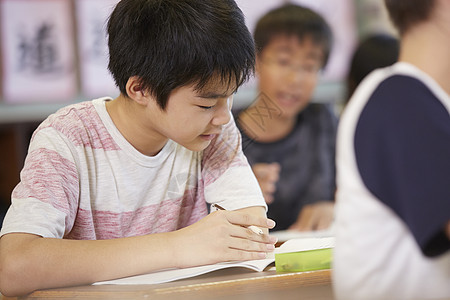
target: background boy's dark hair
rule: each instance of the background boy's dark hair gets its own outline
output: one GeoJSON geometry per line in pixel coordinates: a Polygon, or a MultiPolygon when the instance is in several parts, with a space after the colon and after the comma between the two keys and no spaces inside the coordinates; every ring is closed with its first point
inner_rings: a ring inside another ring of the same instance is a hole
{"type": "Polygon", "coordinates": [[[324,52],[324,57],[323,66],[326,65],[331,50],[332,40],[332,32],[329,26],[322,16],[308,8],[293,4],[286,4],[270,11],[257,22],[254,33],[254,38],[257,51],[259,54],[264,48],[274,37],[285,36],[296,36],[301,42],[306,37],[312,38],[313,42],[321,46],[324,52]]]}
{"type": "Polygon", "coordinates": [[[398,60],[399,52],[399,40],[393,36],[387,34],[379,33],[378,34],[374,34],[367,37],[360,42],[353,55],[347,80],[347,91],[348,95],[347,102],[356,88],[363,79],[373,70],[391,65],[398,60]]]}
{"type": "Polygon", "coordinates": [[[108,67],[122,94],[127,96],[126,83],[131,76],[139,76],[141,83],[141,88],[150,92],[156,99],[161,108],[165,109],[169,95],[176,88],[190,84],[196,84],[196,88],[200,90],[213,78],[218,78],[231,87],[237,88],[253,74],[255,57],[253,40],[245,24],[244,17],[241,11],[233,0],[122,0],[115,8],[108,21],[109,49],[110,59],[108,67]]]}
{"type": "Polygon", "coordinates": [[[399,31],[400,35],[402,35],[413,25],[419,22],[427,20],[434,5],[435,0],[384,0],[391,19],[392,21],[399,31]]]}

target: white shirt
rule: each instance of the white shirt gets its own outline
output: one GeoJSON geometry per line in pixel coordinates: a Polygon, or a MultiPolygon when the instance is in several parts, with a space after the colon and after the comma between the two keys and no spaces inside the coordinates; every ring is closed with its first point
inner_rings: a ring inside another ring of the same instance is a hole
{"type": "Polygon", "coordinates": [[[202,152],[193,152],[169,140],[160,152],[152,157],[144,155],[135,149],[118,131],[106,110],[105,103],[109,99],[104,98],[69,106],[58,111],[42,123],[33,135],[24,167],[21,173],[21,181],[12,194],[12,205],[8,211],[0,235],[12,232],[25,232],[47,237],[75,239],[107,239],[172,231],[196,222],[207,214],[207,203],[217,203],[230,210],[253,206],[266,206],[258,184],[241,149],[240,137],[233,119],[224,127],[221,134],[202,152]]]}

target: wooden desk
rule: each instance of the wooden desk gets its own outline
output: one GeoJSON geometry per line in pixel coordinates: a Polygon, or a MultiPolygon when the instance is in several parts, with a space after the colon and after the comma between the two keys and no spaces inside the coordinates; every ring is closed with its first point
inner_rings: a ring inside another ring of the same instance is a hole
{"type": "MultiPolygon", "coordinates": [[[[237,269],[226,269],[184,280],[156,285],[109,285],[85,286],[37,291],[28,296],[19,299],[132,299],[173,300],[177,299],[190,300],[214,299],[229,300],[264,300],[275,299],[279,300],[302,299],[333,299],[331,283],[331,271],[327,270],[297,273],[276,273],[272,268],[267,271],[261,272],[255,272],[237,269]]],[[[18,299],[3,297],[4,300],[18,299]]]]}

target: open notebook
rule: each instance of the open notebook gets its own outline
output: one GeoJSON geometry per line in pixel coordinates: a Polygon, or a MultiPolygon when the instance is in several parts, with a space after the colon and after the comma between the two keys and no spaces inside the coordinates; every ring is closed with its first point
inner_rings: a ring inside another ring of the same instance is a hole
{"type": "MultiPolygon", "coordinates": [[[[94,285],[113,284],[121,285],[144,284],[156,284],[169,282],[181,279],[189,278],[218,270],[229,268],[247,268],[247,269],[259,272],[263,271],[270,265],[275,262],[275,254],[280,253],[293,252],[318,249],[322,247],[323,242],[327,242],[327,237],[323,237],[321,234],[311,237],[311,235],[306,234],[302,235],[300,234],[279,247],[276,248],[274,253],[271,253],[267,259],[256,260],[237,262],[231,262],[200,266],[188,268],[176,269],[168,269],[146,274],[99,282],[94,283],[94,285]]],[[[294,235],[291,231],[289,234],[294,235]]],[[[328,234],[323,235],[328,236],[328,234]]]]}
{"type": "Polygon", "coordinates": [[[266,259],[256,260],[237,262],[221,263],[210,265],[199,266],[195,267],[178,269],[168,269],[151,273],[107,281],[97,282],[93,285],[112,284],[122,285],[143,284],[158,284],[197,276],[214,271],[227,268],[241,267],[260,272],[264,270],[268,266],[275,261],[273,252],[270,257],[266,259]]]}
{"type": "Polygon", "coordinates": [[[301,232],[294,230],[282,230],[278,231],[270,232],[270,235],[278,238],[278,242],[285,242],[289,240],[295,239],[316,238],[320,238],[331,237],[335,236],[335,231],[334,224],[332,224],[328,229],[313,231],[307,231],[301,232]]]}

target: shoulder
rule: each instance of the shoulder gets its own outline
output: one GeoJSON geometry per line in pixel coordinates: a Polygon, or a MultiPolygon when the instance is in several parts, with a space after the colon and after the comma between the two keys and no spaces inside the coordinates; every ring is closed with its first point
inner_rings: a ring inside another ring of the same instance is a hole
{"type": "Polygon", "coordinates": [[[356,122],[354,142],[356,152],[372,153],[376,149],[388,149],[391,154],[400,151],[408,151],[408,153],[420,151],[423,153],[428,152],[423,148],[439,147],[450,135],[450,116],[448,111],[439,96],[439,92],[435,90],[419,78],[402,74],[393,74],[380,82],[368,98],[356,122]]]}
{"type": "Polygon", "coordinates": [[[343,118],[359,120],[373,116],[377,116],[372,123],[384,124],[388,120],[394,120],[401,121],[406,118],[418,115],[425,117],[429,116],[437,111],[446,114],[450,111],[450,100],[448,96],[431,77],[415,66],[405,63],[400,62],[390,67],[376,70],[366,77],[357,89],[345,110],[343,118]],[[353,116],[350,118],[345,115],[353,116]]]}
{"type": "Polygon", "coordinates": [[[433,131],[437,128],[446,128],[450,130],[449,113],[441,101],[431,89],[419,79],[403,75],[393,75],[380,83],[369,98],[360,115],[357,125],[355,135],[356,139],[363,138],[368,134],[379,134],[387,137],[391,135],[401,135],[409,132],[413,132],[416,138],[433,131]]]}
{"type": "Polygon", "coordinates": [[[394,75],[383,80],[369,98],[366,106],[365,111],[369,112],[378,110],[378,112],[386,113],[385,109],[388,108],[392,112],[396,113],[401,112],[408,113],[417,111],[417,109],[427,109],[425,110],[445,108],[430,88],[417,78],[404,75],[394,75]]]}
{"type": "Polygon", "coordinates": [[[53,135],[58,135],[64,139],[70,141],[71,143],[83,145],[84,144],[92,144],[93,139],[100,139],[109,136],[105,127],[97,111],[94,100],[74,104],[64,107],[48,117],[45,121],[42,122],[36,131],[33,136],[45,133],[53,135]]]}
{"type": "Polygon", "coordinates": [[[333,109],[333,105],[329,103],[311,103],[306,107],[302,113],[305,115],[310,116],[316,119],[318,118],[321,119],[326,120],[330,122],[334,122],[337,121],[337,117],[333,109]]]}
{"type": "Polygon", "coordinates": [[[70,105],[62,108],[57,111],[49,116],[40,126],[41,129],[46,127],[63,128],[71,126],[70,124],[74,122],[78,122],[88,117],[92,117],[92,114],[95,113],[95,108],[92,101],[88,101],[70,105]]]}
{"type": "Polygon", "coordinates": [[[329,132],[334,134],[337,129],[338,121],[337,115],[335,113],[331,104],[317,103],[310,103],[299,116],[298,126],[302,127],[309,126],[313,130],[321,132],[324,131],[329,132]]]}

